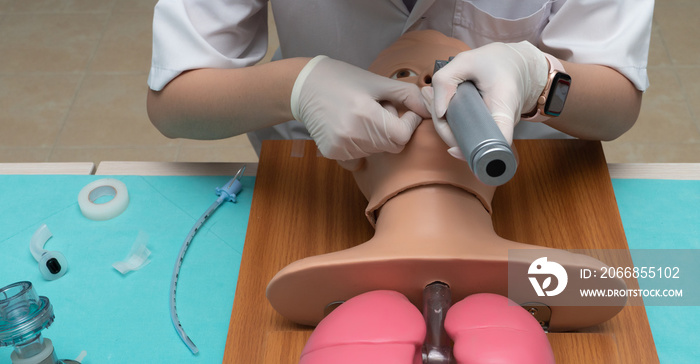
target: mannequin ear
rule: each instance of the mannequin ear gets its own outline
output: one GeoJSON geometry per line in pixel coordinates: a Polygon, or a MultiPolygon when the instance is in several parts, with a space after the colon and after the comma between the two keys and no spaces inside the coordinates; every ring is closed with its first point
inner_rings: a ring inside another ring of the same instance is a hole
{"type": "Polygon", "coordinates": [[[486,293],[472,295],[453,305],[446,314],[445,327],[449,337],[454,341],[453,354],[459,363],[497,363],[544,364],[555,364],[554,355],[545,333],[536,319],[527,311],[506,297],[499,295],[486,293]]]}

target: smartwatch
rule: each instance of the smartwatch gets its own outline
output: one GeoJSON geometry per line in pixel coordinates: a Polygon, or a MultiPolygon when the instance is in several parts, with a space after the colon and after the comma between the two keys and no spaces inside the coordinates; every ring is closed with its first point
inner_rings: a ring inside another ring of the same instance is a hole
{"type": "Polygon", "coordinates": [[[537,122],[541,122],[560,115],[563,109],[571,84],[571,77],[566,73],[562,64],[557,58],[545,53],[545,56],[549,64],[549,73],[547,83],[542,93],[538,98],[536,107],[531,112],[521,115],[521,120],[537,122]]]}

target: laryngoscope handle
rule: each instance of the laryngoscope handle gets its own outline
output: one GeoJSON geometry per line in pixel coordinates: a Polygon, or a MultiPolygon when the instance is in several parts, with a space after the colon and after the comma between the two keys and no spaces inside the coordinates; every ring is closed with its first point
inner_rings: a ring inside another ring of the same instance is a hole
{"type": "Polygon", "coordinates": [[[459,85],[454,96],[450,102],[446,114],[446,119],[468,163],[470,168],[480,181],[488,185],[497,186],[508,182],[514,175],[517,168],[517,161],[510,146],[499,129],[474,84],[469,80],[459,85]]]}

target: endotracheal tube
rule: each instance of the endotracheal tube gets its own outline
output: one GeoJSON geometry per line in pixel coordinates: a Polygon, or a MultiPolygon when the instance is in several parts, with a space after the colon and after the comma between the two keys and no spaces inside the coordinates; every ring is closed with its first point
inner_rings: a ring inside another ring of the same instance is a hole
{"type": "Polygon", "coordinates": [[[196,233],[213,212],[225,201],[236,202],[236,195],[242,190],[242,185],[239,180],[245,169],[245,164],[228,183],[221,188],[217,188],[216,192],[219,197],[217,199],[196,222],[190,231],[182,245],[173,271],[170,289],[170,313],[173,324],[179,336],[193,354],[197,354],[199,351],[197,347],[185,332],[180,322],[177,314],[176,301],[177,280],[179,273],[185,254],[191,243],[196,233]]]}

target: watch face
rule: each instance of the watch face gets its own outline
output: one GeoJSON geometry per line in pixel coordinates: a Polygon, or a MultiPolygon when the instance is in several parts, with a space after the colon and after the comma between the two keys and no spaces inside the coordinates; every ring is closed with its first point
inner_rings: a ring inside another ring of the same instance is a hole
{"type": "Polygon", "coordinates": [[[562,73],[557,73],[554,77],[544,110],[546,114],[553,116],[559,116],[563,109],[571,84],[571,78],[569,75],[562,73]]]}

